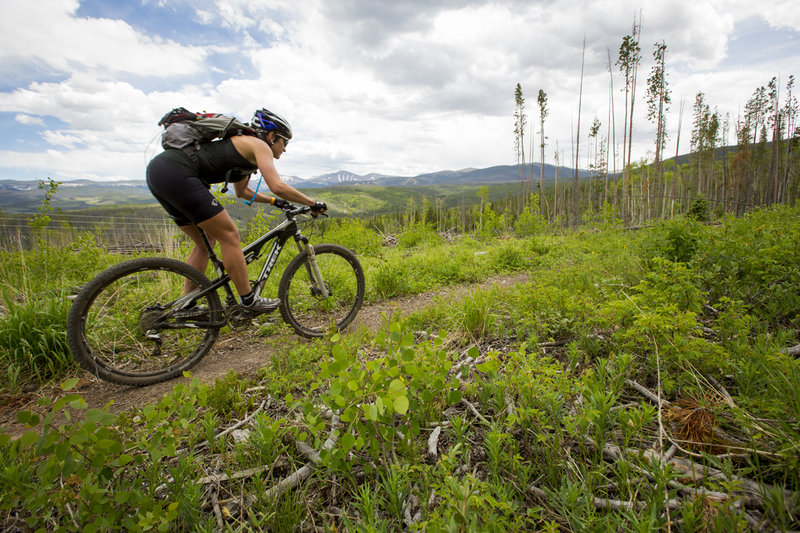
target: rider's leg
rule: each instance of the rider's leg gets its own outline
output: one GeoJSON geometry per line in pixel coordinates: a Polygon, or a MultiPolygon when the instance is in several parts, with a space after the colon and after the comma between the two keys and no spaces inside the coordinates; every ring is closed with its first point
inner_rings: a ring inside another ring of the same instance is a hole
{"type": "MultiPolygon", "coordinates": [[[[240,297],[249,294],[251,290],[246,262],[241,247],[239,232],[226,210],[198,224],[208,236],[219,242],[222,259],[224,266],[240,297]]],[[[199,249],[196,242],[195,250],[199,249]]]]}
{"type": "MultiPolygon", "coordinates": [[[[196,268],[201,272],[205,273],[209,262],[209,256],[199,231],[194,225],[184,225],[179,227],[186,235],[190,237],[194,244],[194,247],[185,261],[188,264],[196,268]]],[[[196,287],[188,278],[185,282],[184,294],[186,294],[196,287]]],[[[206,235],[210,245],[213,247],[216,241],[213,237],[206,235]]]]}

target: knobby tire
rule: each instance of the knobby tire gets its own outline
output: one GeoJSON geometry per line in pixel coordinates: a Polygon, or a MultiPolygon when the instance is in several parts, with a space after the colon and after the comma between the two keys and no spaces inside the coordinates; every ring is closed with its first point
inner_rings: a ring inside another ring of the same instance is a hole
{"type": "Polygon", "coordinates": [[[72,304],[67,321],[67,340],[72,353],[82,368],[104,380],[125,385],[143,386],[171,379],[178,376],[198,363],[212,347],[219,333],[219,327],[208,327],[209,323],[222,322],[223,313],[218,294],[212,290],[198,300],[194,310],[174,310],[169,305],[182,295],[186,281],[201,288],[209,287],[211,282],[198,270],[181,261],[159,257],[136,259],[117,264],[104,271],[84,286],[72,304]]]}
{"type": "Polygon", "coordinates": [[[284,321],[292,327],[298,335],[309,338],[320,337],[332,329],[341,330],[351,323],[357,314],[363,302],[365,289],[365,280],[363,270],[354,253],[346,248],[335,244],[320,244],[314,246],[316,260],[330,296],[323,297],[315,279],[309,276],[307,252],[303,252],[294,257],[286,268],[279,284],[280,311],[284,321]]]}

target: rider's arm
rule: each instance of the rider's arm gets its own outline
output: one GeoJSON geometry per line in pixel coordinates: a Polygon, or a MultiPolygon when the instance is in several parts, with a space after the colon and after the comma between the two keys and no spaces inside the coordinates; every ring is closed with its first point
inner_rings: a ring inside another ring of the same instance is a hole
{"type": "Polygon", "coordinates": [[[251,201],[255,203],[263,203],[272,204],[275,198],[255,191],[250,185],[250,177],[248,177],[232,184],[237,197],[242,198],[249,202],[251,201]]]}
{"type": "MultiPolygon", "coordinates": [[[[311,206],[315,206],[315,201],[282,180],[274,165],[274,157],[268,145],[263,141],[255,137],[245,136],[234,137],[235,145],[242,155],[256,164],[271,192],[276,195],[291,202],[311,206]]],[[[254,191],[250,189],[247,180],[243,180],[243,188],[249,188],[251,198],[254,191]]],[[[238,196],[243,197],[238,190],[234,184],[238,196]]],[[[259,201],[257,196],[256,201],[259,201]]]]}

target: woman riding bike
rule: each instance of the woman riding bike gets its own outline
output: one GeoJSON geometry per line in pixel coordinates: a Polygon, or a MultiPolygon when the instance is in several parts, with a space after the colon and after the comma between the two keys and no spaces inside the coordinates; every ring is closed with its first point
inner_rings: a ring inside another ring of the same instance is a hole
{"type": "MultiPolygon", "coordinates": [[[[259,170],[271,192],[285,200],[310,206],[318,213],[324,213],[327,208],[325,203],[315,201],[283,181],[274,166],[274,160],[280,158],[293,134],[289,123],[278,115],[263,108],[255,112],[250,127],[255,131],[255,135],[237,135],[202,144],[190,155],[182,149],[168,149],[152,159],[147,168],[147,183],[151,192],[183,232],[192,239],[194,247],[185,262],[203,272],[207,269],[209,257],[197,227],[204,231],[212,246],[218,241],[223,262],[240,298],[242,306],[255,314],[270,311],[279,307],[279,300],[255,296],[251,288],[238,230],[229,214],[210,191],[210,184],[230,181],[238,197],[261,203],[274,204],[274,198],[256,192],[249,185],[250,174],[259,170]]],[[[193,287],[186,286],[187,293],[193,287]]]]}

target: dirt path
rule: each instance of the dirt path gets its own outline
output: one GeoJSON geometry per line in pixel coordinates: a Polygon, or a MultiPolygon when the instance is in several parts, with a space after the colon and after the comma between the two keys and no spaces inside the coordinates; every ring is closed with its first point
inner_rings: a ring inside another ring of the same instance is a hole
{"type": "MultiPolygon", "coordinates": [[[[192,376],[201,382],[210,384],[230,371],[245,375],[253,375],[267,362],[275,349],[269,339],[258,337],[246,332],[227,334],[219,339],[214,347],[191,371],[192,376]]],[[[433,303],[438,299],[457,297],[475,289],[493,286],[506,287],[527,281],[528,277],[524,272],[510,275],[495,276],[479,284],[450,287],[427,293],[387,300],[362,308],[352,327],[366,327],[375,332],[381,326],[383,315],[390,316],[398,310],[406,316],[433,303]]],[[[133,387],[118,385],[102,381],[84,372],[75,392],[83,396],[91,408],[107,406],[110,412],[121,413],[159,400],[179,383],[188,382],[188,378],[179,378],[146,387],[133,387]]],[[[24,410],[36,411],[38,398],[56,396],[61,392],[58,387],[50,386],[28,394],[0,398],[0,428],[12,436],[19,436],[27,429],[17,423],[17,412],[24,410]]],[[[305,342],[298,337],[296,342],[305,342]]]]}

